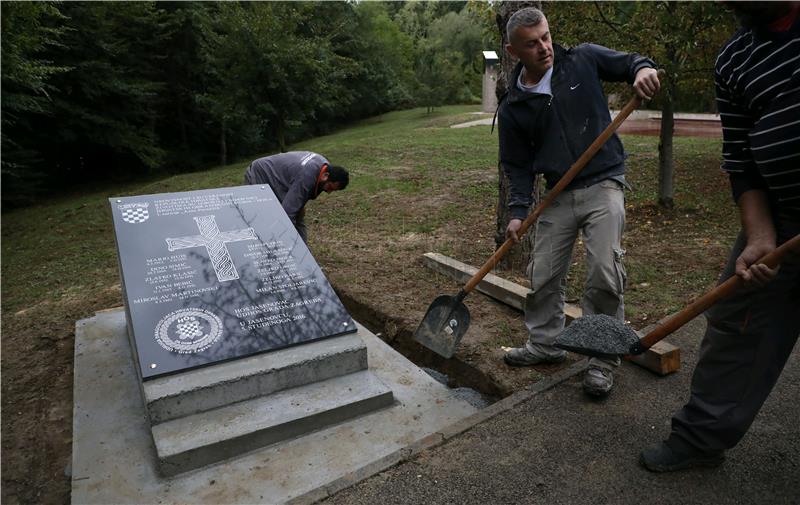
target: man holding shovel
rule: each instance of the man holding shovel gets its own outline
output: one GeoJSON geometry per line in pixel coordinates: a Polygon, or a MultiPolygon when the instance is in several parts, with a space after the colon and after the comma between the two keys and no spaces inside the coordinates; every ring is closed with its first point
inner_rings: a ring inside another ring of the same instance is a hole
{"type": "MultiPolygon", "coordinates": [[[[611,121],[601,80],[630,82],[640,97],[650,99],[661,87],[652,60],[636,54],[619,53],[601,46],[586,44],[568,49],[553,44],[547,20],[539,9],[525,7],[510,17],[507,27],[509,42],[506,49],[520,60],[509,81],[509,92],[501,102],[498,113],[501,164],[510,180],[510,208],[512,217],[507,228],[507,236],[517,242],[519,229],[531,206],[534,177],[538,172],[544,174],[548,188],[552,188],[570,167],[611,121]]],[[[525,346],[508,351],[503,359],[511,366],[527,366],[564,361],[566,352],[553,346],[554,339],[564,328],[564,301],[565,281],[576,237],[581,231],[586,248],[588,266],[587,281],[582,302],[583,314],[604,314],[624,319],[623,291],[625,282],[621,241],[624,224],[624,150],[615,133],[576,177],[540,216],[537,223],[535,249],[529,271],[532,292],[525,303],[525,323],[530,335],[525,346]]],[[[583,384],[585,393],[597,396],[607,395],[613,386],[613,368],[619,364],[619,358],[591,358],[583,384]]]]}
{"type": "Polygon", "coordinates": [[[720,281],[736,275],[742,279],[745,289],[719,302],[706,312],[708,324],[692,380],[690,401],[672,418],[672,432],[664,443],[641,453],[640,461],[650,471],[665,472],[700,466],[716,466],[722,463],[725,450],[734,447],[745,434],[776,382],[800,334],[800,259],[796,256],[785,259],[779,268],[771,269],[756,260],[800,233],[800,63],[800,22],[798,2],[730,2],[730,6],[744,25],[722,49],[715,64],[716,93],[723,129],[723,168],[729,175],[734,199],[739,207],[742,229],[720,281]]]}

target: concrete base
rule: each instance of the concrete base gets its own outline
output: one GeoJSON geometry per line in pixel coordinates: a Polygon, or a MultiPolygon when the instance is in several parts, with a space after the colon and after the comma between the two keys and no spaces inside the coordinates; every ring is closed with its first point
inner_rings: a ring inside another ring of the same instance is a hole
{"type": "Polygon", "coordinates": [[[272,394],[276,392],[368,369],[367,348],[357,334],[348,334],[272,352],[204,367],[174,375],[148,380],[143,383],[143,392],[151,420],[155,424],[272,394]]]}
{"type": "Polygon", "coordinates": [[[382,460],[475,413],[475,408],[453,396],[451,392],[359,325],[359,336],[366,343],[371,372],[394,393],[395,403],[390,407],[306,435],[252,451],[247,454],[170,478],[159,477],[157,470],[157,457],[126,334],[123,309],[115,309],[78,322],[76,331],[73,430],[72,503],[279,503],[313,494],[333,482],[357,473],[363,478],[369,474],[365,469],[383,470],[382,460]]]}
{"type": "Polygon", "coordinates": [[[240,455],[254,449],[306,434],[337,423],[360,416],[392,404],[392,391],[368,370],[358,372],[290,389],[152,426],[152,431],[162,475],[170,476],[240,455]]]}

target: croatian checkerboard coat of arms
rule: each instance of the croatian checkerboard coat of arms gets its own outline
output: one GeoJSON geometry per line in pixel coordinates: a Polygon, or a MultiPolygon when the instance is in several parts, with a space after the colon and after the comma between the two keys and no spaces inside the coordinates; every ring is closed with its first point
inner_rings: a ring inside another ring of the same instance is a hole
{"type": "Polygon", "coordinates": [[[149,218],[149,213],[148,209],[149,203],[131,203],[118,206],[121,212],[121,217],[124,222],[132,224],[143,223],[149,218]]]}

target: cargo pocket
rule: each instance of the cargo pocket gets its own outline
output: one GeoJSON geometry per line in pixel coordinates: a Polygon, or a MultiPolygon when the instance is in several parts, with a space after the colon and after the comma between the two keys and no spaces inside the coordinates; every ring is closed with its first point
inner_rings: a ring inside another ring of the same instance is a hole
{"type": "Polygon", "coordinates": [[[619,248],[614,248],[614,263],[617,279],[617,294],[623,294],[627,283],[627,275],[623,261],[626,250],[619,248]]]}
{"type": "Polygon", "coordinates": [[[536,223],[534,249],[531,253],[531,258],[526,268],[526,275],[530,282],[531,290],[540,287],[544,280],[548,279],[552,274],[552,252],[551,235],[553,226],[551,222],[547,221],[540,216],[536,223]]]}

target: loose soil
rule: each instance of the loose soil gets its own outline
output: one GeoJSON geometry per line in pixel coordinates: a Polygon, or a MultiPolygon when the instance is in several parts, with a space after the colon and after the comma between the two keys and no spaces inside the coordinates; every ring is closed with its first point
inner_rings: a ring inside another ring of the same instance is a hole
{"type": "MultiPolygon", "coordinates": [[[[351,168],[353,186],[340,194],[325,195],[309,205],[307,215],[312,252],[354,316],[417,363],[448,373],[458,386],[469,386],[499,398],[528,385],[580,359],[575,355],[561,365],[514,369],[502,364],[504,348],[522,345],[526,337],[521,313],[475,292],[466,299],[473,322],[455,357],[446,361],[414,343],[411,336],[431,301],[439,294],[455,294],[462,286],[447,278],[431,273],[422,265],[422,255],[433,250],[473,265],[480,265],[493,252],[497,178],[496,135],[481,127],[453,130],[447,126],[470,119],[467,108],[446,109],[429,116],[416,109],[378,118],[339,133],[292,147],[321,152],[351,168]]],[[[174,177],[144,185],[54,203],[42,209],[22,210],[3,216],[2,415],[3,502],[8,503],[67,503],[70,496],[70,479],[74,322],[99,310],[121,305],[111,225],[104,198],[110,195],[151,193],[239,185],[245,162],[209,172],[174,177]],[[42,237],[58,231],[49,242],[42,237]],[[74,230],[68,223],[81,222],[74,230]]],[[[676,207],[667,210],[655,204],[656,138],[631,136],[622,138],[629,152],[629,179],[635,189],[626,202],[628,223],[623,245],[627,249],[628,285],[626,296],[627,317],[637,329],[662,318],[713,285],[737,229],[736,212],[727,193],[727,181],[718,168],[719,142],[714,140],[676,139],[676,207]]],[[[578,302],[585,272],[582,248],[579,242],[568,282],[568,301],[578,302]]],[[[514,264],[496,274],[522,284],[527,283],[522,265],[514,264]]]]}

